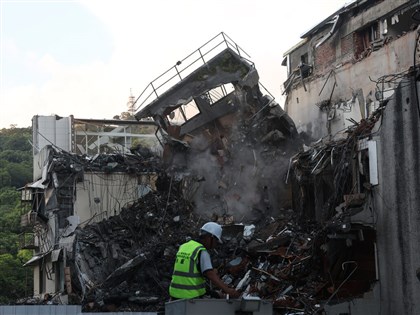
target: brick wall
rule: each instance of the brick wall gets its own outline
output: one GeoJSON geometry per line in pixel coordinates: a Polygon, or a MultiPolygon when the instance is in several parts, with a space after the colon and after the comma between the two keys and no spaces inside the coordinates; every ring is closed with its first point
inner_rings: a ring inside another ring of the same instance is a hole
{"type": "Polygon", "coordinates": [[[353,59],[354,53],[353,42],[354,44],[353,37],[353,33],[351,33],[346,36],[342,38],[341,39],[341,56],[342,62],[345,62],[353,59]]]}
{"type": "Polygon", "coordinates": [[[335,46],[332,44],[334,43],[326,42],[316,49],[314,54],[315,60],[314,65],[315,63],[315,72],[322,72],[333,63],[336,61],[336,51],[335,46]]]}
{"type": "Polygon", "coordinates": [[[355,32],[353,33],[354,51],[354,55],[356,59],[358,59],[360,58],[362,53],[365,49],[364,38],[365,34],[366,33],[362,31],[360,32],[355,32]]]}

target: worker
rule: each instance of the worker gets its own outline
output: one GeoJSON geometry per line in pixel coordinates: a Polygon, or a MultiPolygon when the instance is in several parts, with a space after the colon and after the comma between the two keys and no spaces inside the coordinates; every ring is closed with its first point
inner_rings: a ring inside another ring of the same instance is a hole
{"type": "Polygon", "coordinates": [[[202,297],[206,292],[206,278],[210,280],[212,284],[219,288],[230,297],[235,298],[239,297],[239,292],[225,284],[220,278],[212,265],[208,250],[215,248],[218,243],[222,243],[221,237],[222,233],[222,227],[218,224],[214,222],[208,222],[201,227],[198,241],[191,240],[181,245],[176,255],[176,260],[174,266],[174,270],[169,290],[170,295],[172,299],[186,299],[202,297]]]}

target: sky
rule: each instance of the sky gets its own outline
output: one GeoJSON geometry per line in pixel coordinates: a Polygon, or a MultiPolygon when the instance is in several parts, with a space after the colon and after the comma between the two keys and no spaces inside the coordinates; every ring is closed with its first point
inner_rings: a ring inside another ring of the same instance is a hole
{"type": "Polygon", "coordinates": [[[224,32],[250,56],[260,76],[260,81],[275,98],[283,106],[282,85],[286,78],[286,67],[281,66],[284,52],[299,42],[301,35],[345,5],[345,0],[293,0],[289,1],[267,0],[84,0],[77,1],[0,0],[0,128],[30,127],[33,115],[46,115],[73,116],[77,118],[108,119],[127,111],[127,103],[130,92],[136,98],[157,77],[219,33],[224,32]]]}

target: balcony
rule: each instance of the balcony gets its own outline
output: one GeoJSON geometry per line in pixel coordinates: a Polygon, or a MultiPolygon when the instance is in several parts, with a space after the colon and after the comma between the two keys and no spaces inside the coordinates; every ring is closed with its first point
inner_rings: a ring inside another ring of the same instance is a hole
{"type": "Polygon", "coordinates": [[[37,219],[38,216],[36,212],[32,211],[29,211],[29,212],[22,215],[20,223],[21,227],[31,227],[35,225],[38,222],[37,219]]]}
{"type": "Polygon", "coordinates": [[[23,233],[19,234],[19,248],[22,249],[28,249],[35,250],[39,247],[37,243],[36,237],[34,233],[23,233]]]}

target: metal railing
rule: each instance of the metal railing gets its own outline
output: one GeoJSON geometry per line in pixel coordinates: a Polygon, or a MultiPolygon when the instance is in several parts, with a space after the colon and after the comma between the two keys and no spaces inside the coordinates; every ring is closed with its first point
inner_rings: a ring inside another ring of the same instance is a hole
{"type": "Polygon", "coordinates": [[[251,57],[227,35],[223,32],[221,32],[196,50],[183,59],[179,61],[173,66],[155,79],[144,89],[134,102],[133,106],[137,105],[135,111],[137,111],[143,107],[147,103],[149,104],[155,100],[161,95],[207,62],[212,58],[227,48],[234,50],[237,54],[247,61],[253,66],[255,64],[243,56],[245,55],[249,58],[251,57]]]}
{"type": "Polygon", "coordinates": [[[19,237],[19,245],[20,249],[37,249],[38,247],[35,240],[35,234],[33,233],[25,233],[27,232],[19,234],[18,239],[19,237]]]}

